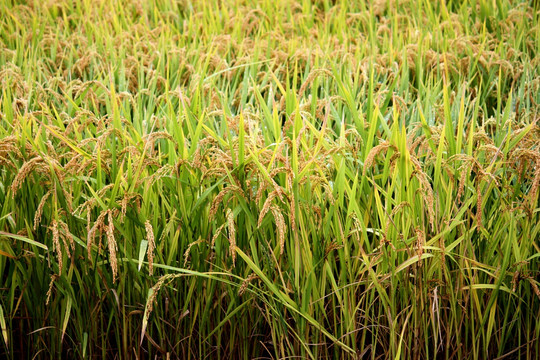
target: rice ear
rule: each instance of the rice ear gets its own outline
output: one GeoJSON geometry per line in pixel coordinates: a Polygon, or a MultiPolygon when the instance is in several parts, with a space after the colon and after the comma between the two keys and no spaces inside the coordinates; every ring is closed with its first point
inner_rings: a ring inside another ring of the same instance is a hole
{"type": "Polygon", "coordinates": [[[118,266],[116,254],[117,249],[117,245],[114,234],[114,224],[113,220],[112,211],[108,209],[107,213],[108,217],[108,225],[106,229],[107,241],[108,248],[109,252],[109,260],[111,265],[113,280],[112,278],[113,283],[115,282],[117,277],[118,271],[118,266]]]}
{"type": "Polygon", "coordinates": [[[233,266],[234,267],[235,266],[236,256],[236,230],[234,220],[234,215],[231,209],[227,209],[227,214],[226,214],[229,237],[229,253],[232,258],[233,266]]]}
{"type": "Polygon", "coordinates": [[[53,219],[51,225],[51,229],[53,237],[52,239],[53,241],[54,250],[56,254],[57,258],[57,262],[59,267],[59,275],[63,274],[62,273],[63,267],[63,260],[62,251],[60,243],[60,237],[58,227],[58,223],[57,221],[53,219]]]}
{"type": "Polygon", "coordinates": [[[380,144],[372,148],[368,154],[364,163],[363,172],[364,177],[366,174],[367,169],[371,168],[373,165],[374,160],[377,155],[383,151],[391,147],[391,144],[387,141],[385,141],[380,144]]]}
{"type": "Polygon", "coordinates": [[[149,267],[149,274],[153,276],[153,264],[154,256],[155,242],[153,229],[151,224],[149,220],[145,220],[145,227],[147,238],[148,243],[147,250],[147,256],[149,267]]]}

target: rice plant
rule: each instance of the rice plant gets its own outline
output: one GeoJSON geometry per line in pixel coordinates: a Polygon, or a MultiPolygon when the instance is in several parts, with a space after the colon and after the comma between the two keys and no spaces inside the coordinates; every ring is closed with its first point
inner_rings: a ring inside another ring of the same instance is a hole
{"type": "Polygon", "coordinates": [[[538,1],[480,0],[373,0],[369,1],[325,0],[151,0],[3,0],[0,7],[0,356],[5,358],[322,359],[538,359],[540,351],[540,11],[538,1]]]}

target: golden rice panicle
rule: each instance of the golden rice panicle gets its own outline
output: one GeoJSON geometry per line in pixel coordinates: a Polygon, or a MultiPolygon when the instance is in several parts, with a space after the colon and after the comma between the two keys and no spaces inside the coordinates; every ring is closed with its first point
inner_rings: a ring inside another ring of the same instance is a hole
{"type": "Polygon", "coordinates": [[[16,165],[10,157],[10,155],[20,159],[23,157],[22,154],[17,146],[17,138],[14,136],[7,136],[0,140],[0,165],[4,166],[15,167],[16,165]]]}
{"type": "Polygon", "coordinates": [[[147,249],[147,255],[149,267],[149,274],[153,276],[153,263],[154,257],[155,241],[153,229],[151,224],[149,220],[146,220],[145,225],[145,229],[146,231],[148,244],[147,249]]]}
{"type": "Polygon", "coordinates": [[[259,180],[259,184],[255,197],[255,203],[258,204],[259,204],[263,197],[264,191],[266,188],[267,187],[265,183],[260,179],[259,180]]]}
{"type": "Polygon", "coordinates": [[[424,196],[424,198],[428,206],[427,206],[429,221],[432,231],[436,230],[435,229],[435,195],[430,185],[426,186],[427,192],[425,191],[423,192],[424,196]]]}
{"type": "Polygon", "coordinates": [[[387,149],[391,146],[389,142],[385,141],[380,144],[372,148],[368,154],[365,161],[363,169],[363,175],[365,176],[367,169],[371,168],[373,164],[375,157],[381,152],[387,149]]]}
{"type": "Polygon", "coordinates": [[[232,258],[233,266],[234,267],[235,266],[236,254],[236,232],[234,220],[234,215],[231,209],[227,209],[227,219],[229,235],[229,252],[232,258]]]}
{"type": "Polygon", "coordinates": [[[519,283],[521,276],[520,272],[519,271],[515,271],[512,279],[512,292],[515,292],[519,283]]]}
{"type": "Polygon", "coordinates": [[[123,198],[122,198],[120,206],[121,206],[120,222],[124,222],[125,217],[127,213],[127,207],[129,199],[128,195],[126,194],[124,194],[123,198]]]}
{"type": "Polygon", "coordinates": [[[281,256],[284,252],[285,242],[285,234],[287,229],[286,226],[284,218],[278,207],[272,205],[271,210],[272,214],[273,214],[278,232],[278,236],[280,247],[280,254],[281,256]]]}
{"type": "MultiPolygon", "coordinates": [[[[186,266],[188,261],[190,252],[192,247],[205,241],[203,240],[205,239],[200,238],[199,239],[195,241],[190,243],[187,248],[184,254],[184,267],[186,266]]],[[[218,235],[223,227],[223,225],[216,233],[215,238],[218,235]]]]}
{"type": "Polygon", "coordinates": [[[534,279],[530,278],[528,278],[528,280],[532,287],[534,292],[539,299],[540,299],[540,290],[536,283],[535,283],[534,279]]]}
{"type": "Polygon", "coordinates": [[[535,205],[538,191],[540,187],[540,155],[537,155],[536,160],[535,167],[536,167],[532,184],[532,187],[530,193],[530,197],[531,203],[534,209],[535,205]]]}
{"type": "MultiPolygon", "coordinates": [[[[391,171],[389,172],[393,173],[394,169],[396,168],[397,162],[401,157],[401,153],[400,152],[396,152],[391,156],[389,162],[391,171]]],[[[412,157],[412,154],[411,155],[412,157]]]]}
{"type": "Polygon", "coordinates": [[[62,275],[63,265],[62,252],[60,242],[60,236],[58,226],[58,224],[56,220],[52,220],[51,227],[51,229],[53,237],[53,242],[55,253],[56,251],[57,260],[59,268],[59,275],[62,275]]]}
{"type": "Polygon", "coordinates": [[[52,274],[47,293],[46,294],[46,305],[48,305],[50,301],[50,299],[52,295],[53,286],[55,281],[58,277],[58,275],[54,274],[52,274]]]}
{"type": "Polygon", "coordinates": [[[423,254],[424,247],[425,243],[425,235],[423,231],[419,228],[418,228],[414,231],[416,232],[417,240],[417,250],[418,262],[418,266],[421,267],[422,265],[421,257],[423,254]]]}
{"type": "MultiPolygon", "coordinates": [[[[101,236],[102,230],[104,226],[105,217],[106,217],[109,211],[103,211],[98,217],[95,222],[93,226],[88,230],[87,239],[87,249],[88,259],[91,259],[91,250],[94,243],[95,237],[97,232],[99,231],[101,236]]],[[[90,208],[88,208],[87,219],[88,223],[88,227],[90,223],[90,208]]],[[[101,252],[101,238],[98,247],[98,251],[101,252]]]]}
{"type": "Polygon", "coordinates": [[[431,227],[433,232],[435,228],[435,196],[427,175],[422,169],[421,164],[418,159],[411,154],[410,158],[414,166],[415,170],[414,174],[415,174],[420,184],[422,191],[422,195],[427,205],[427,209],[429,220],[431,227]]]}
{"type": "Polygon", "coordinates": [[[44,160],[40,157],[35,157],[30,160],[24,163],[15,177],[13,181],[11,186],[12,196],[13,197],[24,181],[27,176],[37,167],[38,167],[39,163],[44,160]]]}
{"type": "Polygon", "coordinates": [[[477,202],[476,207],[477,207],[476,218],[478,229],[483,228],[482,217],[482,199],[483,201],[482,195],[480,191],[480,180],[477,180],[476,193],[477,191],[477,202]]]}
{"type": "Polygon", "coordinates": [[[258,220],[257,227],[261,226],[265,216],[271,208],[273,199],[278,195],[276,191],[272,191],[268,196],[264,203],[263,207],[260,213],[258,220]]]}
{"type": "Polygon", "coordinates": [[[461,166],[461,172],[456,199],[460,201],[462,194],[463,196],[466,181],[470,170],[470,167],[468,163],[466,163],[461,166]]]}
{"type": "Polygon", "coordinates": [[[219,206],[222,202],[224,197],[229,193],[233,191],[233,187],[229,186],[224,188],[223,188],[219,194],[215,197],[211,205],[209,213],[209,219],[212,220],[216,214],[219,206]]]}
{"type": "Polygon", "coordinates": [[[106,229],[107,241],[109,253],[109,259],[111,266],[113,277],[113,283],[115,282],[117,277],[118,271],[118,267],[116,254],[117,246],[116,241],[114,235],[114,224],[113,220],[112,211],[108,210],[107,212],[108,216],[108,225],[106,229]]]}
{"type": "Polygon", "coordinates": [[[305,91],[312,81],[318,76],[322,74],[324,74],[328,76],[333,77],[333,75],[329,70],[325,69],[313,69],[309,74],[299,90],[298,95],[302,96],[305,91]]]}
{"type": "Polygon", "coordinates": [[[73,236],[69,230],[69,229],[68,225],[64,222],[62,221],[58,221],[58,226],[62,229],[63,233],[61,236],[63,241],[64,247],[69,258],[72,258],[73,251],[75,250],[75,246],[73,236]]]}
{"type": "Polygon", "coordinates": [[[177,274],[167,274],[163,276],[162,276],[151,289],[152,292],[147,301],[145,309],[146,317],[145,321],[146,320],[148,319],[153,310],[153,307],[159,291],[163,285],[167,282],[167,283],[180,276],[182,275],[177,274]]]}
{"type": "Polygon", "coordinates": [[[38,227],[43,213],[43,210],[47,200],[52,193],[52,190],[49,190],[41,199],[35,214],[34,218],[33,229],[37,230],[38,227]]]}
{"type": "Polygon", "coordinates": [[[221,233],[225,226],[225,224],[222,224],[216,231],[212,238],[211,243],[211,247],[214,248],[215,244],[215,243],[217,239],[221,233]]]}
{"type": "Polygon", "coordinates": [[[243,281],[239,289],[238,294],[240,297],[243,296],[249,285],[252,281],[258,278],[258,276],[254,273],[252,273],[243,281]]]}

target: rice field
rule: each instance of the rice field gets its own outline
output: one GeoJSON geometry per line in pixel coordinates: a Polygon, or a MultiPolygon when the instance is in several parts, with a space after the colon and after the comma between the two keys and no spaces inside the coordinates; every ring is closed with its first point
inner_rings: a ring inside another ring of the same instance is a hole
{"type": "Polygon", "coordinates": [[[23,359],[536,359],[540,358],[540,12],[539,1],[458,0],[199,0],[2,0],[0,12],[0,358],[23,359]]]}

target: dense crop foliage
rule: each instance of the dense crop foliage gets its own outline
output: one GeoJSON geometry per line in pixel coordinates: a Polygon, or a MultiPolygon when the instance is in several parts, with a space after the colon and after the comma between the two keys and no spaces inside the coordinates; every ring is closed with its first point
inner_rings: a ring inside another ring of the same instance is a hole
{"type": "Polygon", "coordinates": [[[536,1],[480,0],[459,1],[403,0],[348,1],[140,0],[0,0],[0,356],[18,358],[214,358],[403,359],[426,358],[478,359],[511,358],[536,359],[540,356],[540,126],[540,12],[536,1]]]}

